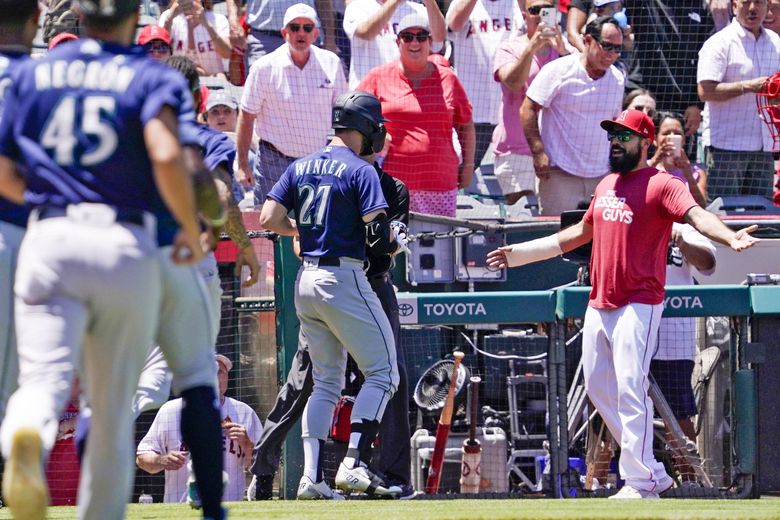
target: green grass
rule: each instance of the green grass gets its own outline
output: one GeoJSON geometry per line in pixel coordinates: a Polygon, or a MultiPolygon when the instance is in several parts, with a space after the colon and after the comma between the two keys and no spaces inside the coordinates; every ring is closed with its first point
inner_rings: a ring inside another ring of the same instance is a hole
{"type": "MultiPolygon", "coordinates": [[[[624,520],[640,519],[644,520],[767,519],[780,519],[780,499],[766,498],[759,500],[696,500],[668,499],[657,501],[610,501],[606,499],[556,500],[540,499],[512,500],[452,500],[312,502],[280,501],[229,504],[230,519],[289,519],[378,520],[407,519],[435,520],[444,519],[492,520],[511,519],[624,520]]],[[[130,520],[159,519],[194,520],[200,518],[200,514],[184,505],[153,504],[149,505],[130,504],[127,516],[130,520]]],[[[49,519],[75,519],[76,511],[72,507],[49,508],[49,519]]],[[[10,518],[9,511],[0,508],[0,519],[10,518]]]]}

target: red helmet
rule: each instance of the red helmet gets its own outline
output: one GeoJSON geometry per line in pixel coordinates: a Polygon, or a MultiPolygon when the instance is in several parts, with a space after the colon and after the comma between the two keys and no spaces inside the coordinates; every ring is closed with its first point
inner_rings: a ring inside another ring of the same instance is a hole
{"type": "Polygon", "coordinates": [[[773,149],[776,151],[780,150],[780,72],[776,72],[765,81],[760,90],[756,95],[756,102],[758,111],[761,118],[768,127],[773,139],[773,149]]]}

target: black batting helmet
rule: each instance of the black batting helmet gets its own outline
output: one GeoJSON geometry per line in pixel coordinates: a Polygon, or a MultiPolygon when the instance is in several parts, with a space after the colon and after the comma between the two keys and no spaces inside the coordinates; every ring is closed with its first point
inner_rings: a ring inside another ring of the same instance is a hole
{"type": "Polygon", "coordinates": [[[385,138],[387,133],[383,122],[389,121],[382,116],[380,100],[367,92],[355,91],[341,95],[334,104],[332,112],[332,128],[337,129],[353,129],[359,131],[369,142],[374,153],[381,151],[384,146],[385,138]]]}
{"type": "Polygon", "coordinates": [[[140,6],[140,0],[74,0],[73,4],[81,12],[88,17],[98,19],[120,19],[138,11],[140,6]]]}

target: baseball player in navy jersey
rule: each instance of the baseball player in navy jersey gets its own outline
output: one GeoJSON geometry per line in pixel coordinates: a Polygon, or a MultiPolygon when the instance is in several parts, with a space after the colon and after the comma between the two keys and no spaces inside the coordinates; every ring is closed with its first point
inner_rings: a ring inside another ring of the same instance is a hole
{"type": "MultiPolygon", "coordinates": [[[[132,416],[126,406],[134,393],[148,346],[155,335],[161,302],[161,268],[156,237],[156,217],[166,215],[179,226],[171,230],[172,254],[176,262],[196,262],[202,257],[193,186],[182,160],[178,120],[192,109],[186,84],[173,71],[143,56],[141,50],[129,47],[138,19],[138,1],[80,1],[78,8],[87,39],[64,43],[43,58],[23,64],[7,91],[0,133],[0,189],[5,197],[34,207],[20,251],[15,283],[16,320],[20,358],[19,388],[11,397],[0,433],[0,444],[7,463],[3,481],[5,497],[16,518],[44,518],[48,496],[42,465],[56,438],[58,424],[76,368],[80,368],[83,388],[93,411],[93,433],[86,449],[80,482],[79,517],[90,519],[122,518],[130,496],[132,476],[132,416]],[[22,171],[14,167],[17,160],[25,167],[22,171]]],[[[211,384],[211,406],[216,395],[211,384]]]]}
{"type": "Polygon", "coordinates": [[[582,361],[586,392],[622,449],[618,468],[626,484],[612,499],[658,499],[659,494],[672,486],[673,481],[653,455],[652,403],[647,393],[649,364],[655,347],[663,306],[667,246],[673,222],[687,222],[706,236],[740,252],[760,241],[749,234],[756,225],[733,232],[715,216],[698,205],[683,182],[678,178],[647,165],[647,151],[654,138],[655,128],[650,118],[639,110],[628,109],[613,120],[602,121],[601,125],[610,141],[610,166],[614,173],[606,176],[597,187],[591,204],[582,221],[553,235],[527,242],[504,246],[488,254],[488,265],[495,268],[513,267],[553,257],[594,240],[590,271],[593,285],[584,321],[582,361]]]}
{"type": "Polygon", "coordinates": [[[392,328],[363,271],[366,244],[379,255],[394,252],[399,246],[392,234],[386,212],[387,205],[374,166],[359,156],[380,151],[384,145],[385,133],[379,100],[363,91],[342,95],[334,105],[332,118],[335,136],[328,147],[292,163],[268,195],[261,212],[261,226],[283,235],[299,235],[303,262],[296,281],[295,302],[302,333],[308,342],[313,371],[314,386],[303,416],[302,431],[305,465],[297,496],[336,497],[323,478],[319,462],[321,447],[327,437],[334,409],[342,389],[347,351],[353,357],[365,378],[351,413],[351,432],[347,453],[337,472],[336,485],[344,490],[389,495],[400,494],[400,487],[388,486],[368,469],[371,445],[375,439],[384,410],[399,382],[392,328]],[[294,211],[295,221],[287,217],[288,211],[294,211]]]}
{"type": "MultiPolygon", "coordinates": [[[[11,394],[17,388],[18,372],[18,362],[13,314],[13,281],[17,257],[29,212],[22,206],[0,197],[0,422],[4,417],[6,404],[11,394]]],[[[37,29],[38,7],[36,1],[0,0],[0,12],[4,13],[0,20],[0,118],[2,113],[4,91],[11,82],[14,71],[28,58],[34,36],[37,29]]]]}
{"type": "MultiPolygon", "coordinates": [[[[367,246],[366,254],[369,265],[365,272],[372,288],[377,295],[391,324],[395,342],[399,381],[398,389],[389,402],[380,424],[379,437],[379,460],[372,463],[371,467],[384,476],[388,482],[398,483],[402,489],[401,497],[412,496],[413,492],[410,482],[410,432],[408,414],[408,391],[404,353],[400,340],[400,326],[397,301],[392,283],[388,272],[392,264],[392,254],[375,255],[367,246]]],[[[312,368],[306,338],[301,338],[285,383],[279,391],[274,407],[267,417],[262,435],[254,449],[254,461],[251,470],[254,476],[248,492],[248,500],[266,500],[272,498],[272,483],[279,464],[282,446],[288,432],[301,416],[312,390],[312,368]]],[[[388,205],[387,213],[392,226],[405,229],[409,210],[409,193],[403,182],[386,174],[375,164],[383,194],[388,205]]],[[[396,233],[396,238],[400,243],[402,234],[396,233]]],[[[371,163],[373,153],[365,158],[371,163]]]]}

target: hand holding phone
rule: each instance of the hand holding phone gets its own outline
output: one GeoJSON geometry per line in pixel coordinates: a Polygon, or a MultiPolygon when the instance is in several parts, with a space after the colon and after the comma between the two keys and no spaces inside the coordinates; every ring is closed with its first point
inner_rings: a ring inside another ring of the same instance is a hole
{"type": "Polygon", "coordinates": [[[543,30],[545,35],[553,35],[555,32],[555,27],[557,23],[557,12],[556,8],[552,7],[545,7],[540,10],[540,17],[541,21],[547,28],[543,30]]]}
{"type": "Polygon", "coordinates": [[[680,156],[681,151],[682,147],[682,135],[671,134],[673,135],[668,135],[666,139],[668,143],[672,146],[674,150],[673,153],[675,157],[680,156]]]}

